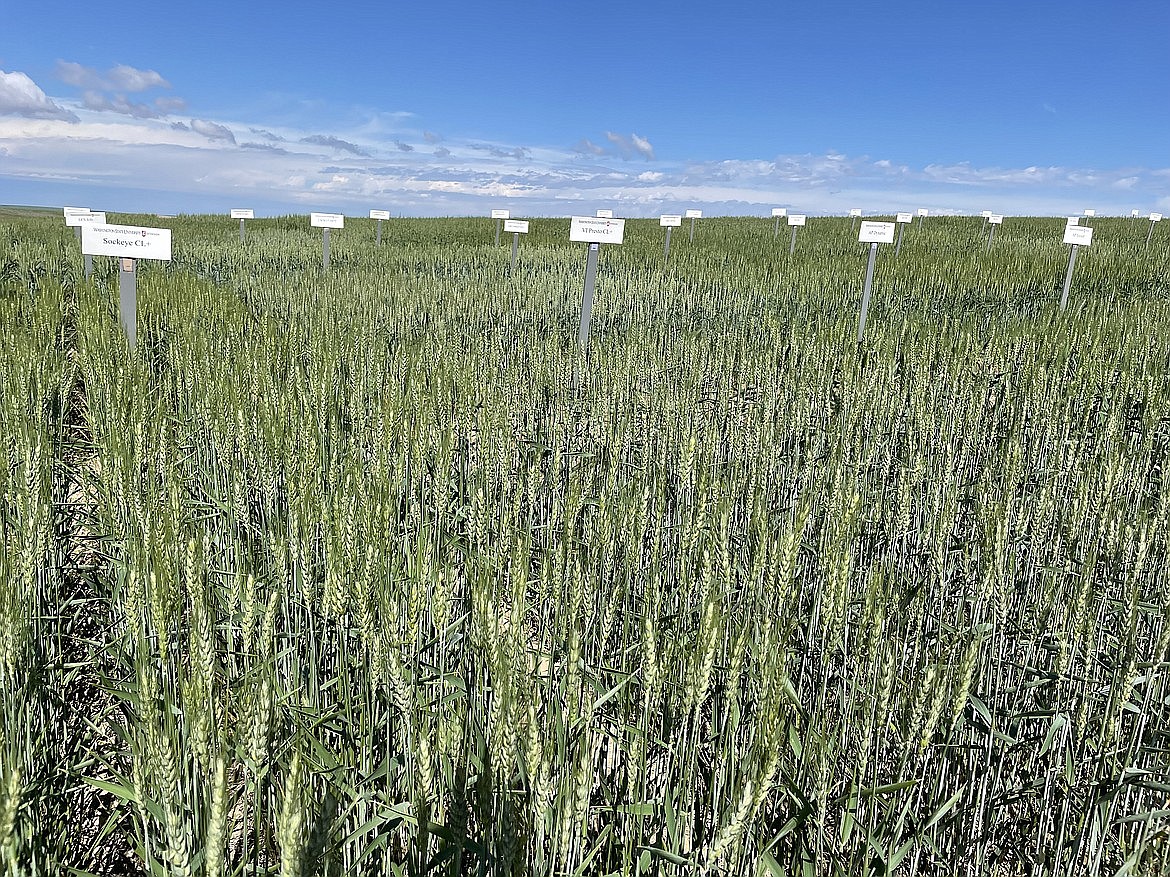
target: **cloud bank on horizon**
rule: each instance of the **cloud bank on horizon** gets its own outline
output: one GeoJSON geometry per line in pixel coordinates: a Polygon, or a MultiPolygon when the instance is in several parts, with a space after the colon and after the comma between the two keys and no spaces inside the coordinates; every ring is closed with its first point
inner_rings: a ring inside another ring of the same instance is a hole
{"type": "Polygon", "coordinates": [[[767,215],[772,207],[787,207],[811,214],[842,213],[855,206],[876,214],[925,206],[932,213],[976,213],[985,208],[1008,214],[1060,215],[1092,207],[1102,214],[1170,209],[1170,167],[997,167],[966,162],[913,165],[894,156],[786,154],[750,159],[666,160],[645,133],[609,130],[586,132],[573,144],[502,143],[417,127],[411,113],[378,114],[378,122],[329,131],[305,121],[278,126],[191,114],[188,102],[160,72],[121,64],[103,70],[74,61],[57,60],[54,78],[79,94],[51,95],[25,72],[0,70],[0,182],[19,193],[32,192],[43,202],[91,202],[95,208],[157,212],[225,212],[233,206],[254,206],[263,214],[327,209],[362,213],[374,206],[407,215],[483,214],[495,206],[508,206],[517,215],[569,215],[611,205],[627,216],[651,216],[693,205],[713,214],[767,215]]]}

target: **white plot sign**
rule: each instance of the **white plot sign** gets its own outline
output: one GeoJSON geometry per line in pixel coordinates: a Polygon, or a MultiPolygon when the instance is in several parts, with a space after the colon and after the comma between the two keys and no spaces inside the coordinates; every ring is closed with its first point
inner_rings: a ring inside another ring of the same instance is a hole
{"type": "Polygon", "coordinates": [[[908,212],[901,212],[896,215],[896,222],[905,224],[906,223],[911,223],[913,218],[912,214],[908,212]]]}
{"type": "Polygon", "coordinates": [[[613,219],[613,209],[596,209],[596,217],[600,218],[613,219]]]}
{"type": "Polygon", "coordinates": [[[1066,227],[1074,226],[1079,224],[1080,218],[1079,216],[1070,216],[1066,218],[1066,227]]]}
{"type": "Polygon", "coordinates": [[[1003,223],[1003,215],[997,214],[991,214],[988,218],[988,223],[992,225],[998,225],[1003,223]]]}
{"type": "Polygon", "coordinates": [[[771,211],[771,217],[784,217],[788,214],[786,208],[773,208],[771,211]]]}
{"type": "Polygon", "coordinates": [[[570,242],[581,242],[615,244],[622,244],[624,237],[624,220],[604,217],[586,217],[572,216],[571,220],[570,233],[570,242]]]}
{"type": "Polygon", "coordinates": [[[85,225],[107,225],[106,216],[104,212],[88,212],[84,213],[74,213],[65,216],[66,225],[70,227],[79,227],[85,225]]]}
{"type": "Polygon", "coordinates": [[[171,260],[171,230],[155,228],[111,225],[84,225],[82,229],[82,253],[89,255],[123,257],[135,259],[150,259],[167,261],[171,260]]]}
{"type": "Polygon", "coordinates": [[[855,218],[862,217],[862,209],[858,208],[853,208],[849,210],[849,216],[855,218]]]}
{"type": "Polygon", "coordinates": [[[510,211],[506,209],[492,209],[490,217],[491,219],[500,220],[508,219],[510,215],[510,211]]]}
{"type": "Polygon", "coordinates": [[[702,209],[687,209],[685,212],[685,218],[702,218],[702,209]]]}
{"type": "Polygon", "coordinates": [[[660,227],[681,227],[683,217],[680,215],[660,215],[660,227]]]}
{"type": "Polygon", "coordinates": [[[787,216],[787,224],[790,226],[804,226],[806,223],[806,215],[800,214],[792,214],[787,216]]]}
{"type": "Polygon", "coordinates": [[[858,241],[862,243],[893,243],[895,239],[896,223],[891,222],[863,221],[860,226],[858,241]]]}
{"type": "Polygon", "coordinates": [[[1083,212],[1084,216],[1089,217],[1095,217],[1095,209],[1085,209],[1083,212]]]}
{"type": "Polygon", "coordinates": [[[1161,213],[1152,212],[1154,213],[1150,213],[1149,218],[1151,222],[1158,222],[1162,220],[1163,216],[1161,213]]]}
{"type": "Polygon", "coordinates": [[[990,217],[993,213],[993,211],[987,210],[982,210],[981,213],[982,218],[986,219],[990,217]]]}
{"type": "Polygon", "coordinates": [[[88,208],[72,207],[67,206],[62,208],[63,216],[67,218],[72,215],[87,214],[92,211],[88,208]]]}
{"type": "Polygon", "coordinates": [[[254,209],[231,209],[230,214],[230,218],[235,219],[254,219],[254,209]]]}
{"type": "Polygon", "coordinates": [[[928,208],[917,208],[917,215],[920,217],[928,217],[928,208]]]}
{"type": "Polygon", "coordinates": [[[390,220],[390,212],[386,210],[371,209],[369,212],[369,218],[376,220],[390,220]]]}
{"type": "Polygon", "coordinates": [[[1079,246],[1090,246],[1094,231],[1090,226],[1066,226],[1063,243],[1079,246]]]}
{"type": "Polygon", "coordinates": [[[529,221],[525,220],[515,220],[509,219],[504,222],[503,229],[506,233],[527,234],[529,230],[529,221]]]}
{"type": "Polygon", "coordinates": [[[344,214],[328,213],[317,213],[315,212],[311,214],[311,227],[318,227],[328,229],[342,229],[344,226],[344,214]]]}

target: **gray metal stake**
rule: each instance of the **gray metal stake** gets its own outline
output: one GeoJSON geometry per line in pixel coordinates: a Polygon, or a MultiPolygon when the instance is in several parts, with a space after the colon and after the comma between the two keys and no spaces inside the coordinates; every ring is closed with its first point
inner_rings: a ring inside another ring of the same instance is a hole
{"type": "Polygon", "coordinates": [[[1145,244],[1145,247],[1148,248],[1152,235],[1152,233],[1156,224],[1155,222],[1151,221],[1145,244]]]}
{"type": "Polygon", "coordinates": [[[587,350],[591,317],[591,313],[594,295],[599,248],[599,243],[590,243],[589,247],[582,300],[579,342],[582,353],[587,350]]]}
{"type": "Polygon", "coordinates": [[[1077,251],[1079,245],[1071,245],[1070,257],[1062,294],[1061,307],[1062,312],[1066,310],[1067,304],[1077,251]]]}
{"type": "Polygon", "coordinates": [[[796,237],[797,229],[798,227],[794,225],[791,229],[790,246],[789,256],[793,255],[796,237]]]}
{"type": "Polygon", "coordinates": [[[514,233],[513,238],[511,258],[511,270],[514,271],[516,266],[518,249],[519,233],[514,233]]]}
{"type": "Polygon", "coordinates": [[[871,243],[860,313],[858,335],[858,344],[864,340],[864,333],[872,286],[876,255],[879,247],[879,243],[871,243]]]}
{"type": "Polygon", "coordinates": [[[664,260],[668,257],[669,253],[670,243],[672,228],[671,226],[666,226],[666,234],[664,252],[664,260]]]}
{"type": "Polygon", "coordinates": [[[689,238],[692,243],[693,241],[694,232],[695,224],[695,217],[691,216],[690,219],[690,233],[689,238]]]}
{"type": "Polygon", "coordinates": [[[323,270],[328,270],[330,257],[330,228],[323,228],[323,270]]]}
{"type": "Polygon", "coordinates": [[[993,240],[996,228],[996,225],[992,224],[990,228],[989,236],[987,241],[986,250],[989,251],[993,240]]]}
{"type": "Polygon", "coordinates": [[[134,259],[128,258],[119,258],[119,314],[120,320],[126,332],[130,349],[134,350],[136,343],[136,263],[134,259]]]}
{"type": "Polygon", "coordinates": [[[905,225],[905,223],[898,223],[898,236],[896,244],[895,257],[899,256],[902,242],[905,225]]]}
{"type": "Polygon", "coordinates": [[[74,226],[75,230],[75,236],[78,243],[80,244],[82,239],[82,232],[80,226],[74,226]]]}
{"type": "Polygon", "coordinates": [[[376,222],[376,245],[380,246],[381,241],[382,237],[382,220],[378,219],[376,222]]]}
{"type": "Polygon", "coordinates": [[[245,237],[245,220],[240,218],[239,238],[241,244],[244,243],[245,237]]]}
{"type": "Polygon", "coordinates": [[[495,247],[499,245],[500,232],[501,228],[501,220],[497,219],[496,221],[495,238],[495,247]]]}
{"type": "Polygon", "coordinates": [[[85,276],[88,280],[92,275],[93,264],[92,261],[92,255],[88,254],[84,254],[84,268],[85,276]]]}
{"type": "Polygon", "coordinates": [[[774,239],[778,237],[778,233],[780,222],[780,218],[778,215],[775,219],[774,235],[774,239]]]}

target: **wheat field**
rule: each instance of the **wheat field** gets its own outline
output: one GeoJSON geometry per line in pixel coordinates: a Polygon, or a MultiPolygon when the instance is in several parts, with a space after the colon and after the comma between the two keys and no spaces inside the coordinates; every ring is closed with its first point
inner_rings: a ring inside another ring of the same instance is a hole
{"type": "Polygon", "coordinates": [[[979,218],[933,217],[908,229],[899,256],[882,247],[864,344],[855,343],[865,255],[847,218],[810,218],[792,255],[770,219],[703,219],[664,256],[658,221],[629,221],[624,245],[602,250],[588,355],[576,346],[585,251],[567,241],[567,220],[534,220],[514,271],[489,219],[392,220],[376,248],[372,221],[352,220],[333,234],[330,271],[321,272],[321,239],[302,216],[250,222],[244,244],[230,219],[111,216],[111,221],[173,228],[174,261],[140,264],[137,347],[131,352],[119,323],[113,261],[98,257],[87,281],[76,242],[58,218],[9,217],[0,226],[0,764],[0,874],[290,875],[1070,875],[1158,875],[1170,872],[1170,241],[1124,219],[1094,219],[1095,241],[1078,258],[1068,311],[1058,309],[1067,256],[1060,219],[1008,217],[989,247],[979,218]]]}

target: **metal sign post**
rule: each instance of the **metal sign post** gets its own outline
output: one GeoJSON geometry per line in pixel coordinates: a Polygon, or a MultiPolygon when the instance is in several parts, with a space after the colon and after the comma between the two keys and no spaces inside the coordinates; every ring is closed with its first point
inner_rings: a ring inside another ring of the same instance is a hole
{"type": "MultiPolygon", "coordinates": [[[[74,228],[77,241],[80,245],[83,241],[82,226],[106,225],[106,218],[104,212],[94,212],[86,208],[63,207],[66,225],[74,228]]],[[[92,255],[86,251],[83,245],[83,254],[84,276],[88,279],[92,277],[92,255]]]]}
{"type": "Polygon", "coordinates": [[[851,233],[855,231],[857,222],[862,216],[862,210],[859,208],[853,208],[848,211],[851,219],[851,233]]]}
{"type": "Polygon", "coordinates": [[[328,270],[330,263],[330,229],[344,229],[344,214],[320,213],[311,213],[310,218],[310,227],[318,227],[323,229],[322,260],[323,270],[328,270]]]}
{"type": "Polygon", "coordinates": [[[245,221],[254,218],[254,213],[253,209],[247,208],[233,208],[230,212],[231,218],[238,219],[240,223],[239,230],[239,240],[242,245],[245,240],[245,221]]]}
{"type": "Polygon", "coordinates": [[[786,216],[787,212],[786,208],[773,208],[771,212],[772,216],[775,218],[774,231],[774,241],[778,236],[780,223],[780,219],[786,216]]]}
{"type": "Polygon", "coordinates": [[[895,257],[899,257],[905,227],[912,222],[912,214],[906,212],[896,214],[896,222],[898,227],[897,242],[896,241],[895,257]]]}
{"type": "Polygon", "coordinates": [[[579,345],[582,352],[587,351],[594,296],[599,249],[600,245],[596,243],[590,243],[588,253],[582,299],[579,335],[579,345]]]}
{"type": "Polygon", "coordinates": [[[493,209],[490,214],[492,219],[496,220],[495,229],[495,240],[494,245],[498,248],[500,239],[501,225],[503,221],[509,219],[510,214],[508,209],[493,209]]]}
{"type": "Polygon", "coordinates": [[[1003,216],[999,214],[993,214],[987,219],[990,229],[986,249],[988,251],[990,250],[996,229],[1003,221],[1003,216]]]}
{"type": "Polygon", "coordinates": [[[680,227],[683,217],[679,215],[661,215],[659,225],[666,228],[666,234],[664,250],[664,261],[668,258],[669,254],[671,235],[673,227],[680,227]]]}
{"type": "Polygon", "coordinates": [[[1151,213],[1149,216],[1150,224],[1145,243],[1145,248],[1148,249],[1156,223],[1162,220],[1162,213],[1151,213]]]}
{"type": "Polygon", "coordinates": [[[685,216],[690,219],[689,241],[693,243],[695,224],[695,220],[702,217],[702,211],[697,209],[687,209],[685,212],[685,216]]]}
{"type": "Polygon", "coordinates": [[[571,220],[570,231],[570,241],[588,243],[589,245],[582,298],[579,337],[579,344],[582,354],[587,353],[592,310],[595,288],[599,248],[601,243],[622,244],[624,237],[624,220],[608,218],[594,218],[573,216],[571,220]]]}
{"type": "Polygon", "coordinates": [[[857,340],[859,344],[863,342],[872,287],[877,252],[880,243],[894,243],[895,223],[883,222],[862,221],[858,239],[859,243],[868,243],[870,247],[860,311],[857,340]]]}
{"type": "Polygon", "coordinates": [[[376,246],[380,246],[382,238],[382,221],[390,219],[389,211],[372,209],[369,212],[369,218],[376,220],[375,242],[376,246]]]}
{"type": "Polygon", "coordinates": [[[506,233],[512,233],[513,235],[511,262],[510,270],[514,272],[516,267],[518,254],[518,242],[521,234],[527,234],[529,230],[529,221],[525,220],[517,220],[507,219],[503,221],[503,228],[506,233]]]}
{"type": "Polygon", "coordinates": [[[789,255],[792,256],[794,252],[796,237],[798,228],[806,225],[806,215],[802,214],[792,214],[787,217],[788,224],[791,228],[791,233],[789,255]]]}
{"type": "Polygon", "coordinates": [[[857,339],[858,343],[863,343],[868,310],[871,294],[876,257],[879,244],[873,241],[870,246],[859,318],[859,325],[857,339]]]}
{"type": "Polygon", "coordinates": [[[1077,252],[1079,246],[1090,246],[1092,241],[1093,229],[1087,226],[1073,225],[1067,225],[1065,230],[1064,243],[1071,245],[1069,262],[1064,283],[1060,307],[1062,312],[1066,310],[1077,252]]]}
{"type": "Polygon", "coordinates": [[[83,252],[90,255],[113,256],[117,258],[119,269],[119,319],[125,329],[131,351],[136,345],[136,263],[143,259],[154,259],[166,261],[171,260],[171,231],[167,229],[112,225],[89,224],[84,227],[82,238],[83,252]]]}
{"type": "Polygon", "coordinates": [[[119,258],[119,317],[127,335],[130,349],[134,351],[136,344],[136,302],[137,298],[136,285],[136,260],[132,258],[119,258]]]}

